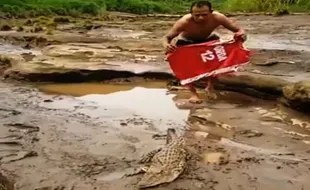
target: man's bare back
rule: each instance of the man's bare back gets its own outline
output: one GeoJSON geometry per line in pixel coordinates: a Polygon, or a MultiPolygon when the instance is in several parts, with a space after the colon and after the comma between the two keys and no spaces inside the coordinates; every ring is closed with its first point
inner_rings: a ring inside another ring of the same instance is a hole
{"type": "MultiPolygon", "coordinates": [[[[222,26],[227,29],[235,33],[235,35],[242,36],[245,40],[245,31],[236,25],[231,21],[224,15],[218,12],[212,10],[212,6],[210,2],[206,1],[197,1],[192,4],[191,9],[191,13],[185,15],[177,21],[164,37],[163,44],[166,50],[166,53],[172,52],[176,50],[177,46],[206,42],[212,40],[219,39],[219,36],[212,34],[217,27],[222,26]],[[178,36],[180,36],[175,45],[171,43],[173,39],[178,36]]],[[[193,85],[188,85],[190,91],[192,95],[189,100],[192,103],[201,103],[202,101],[199,97],[193,85]]],[[[213,84],[209,78],[208,81],[208,85],[206,88],[206,90],[211,97],[216,98],[215,94],[210,93],[213,89],[213,84]]]]}

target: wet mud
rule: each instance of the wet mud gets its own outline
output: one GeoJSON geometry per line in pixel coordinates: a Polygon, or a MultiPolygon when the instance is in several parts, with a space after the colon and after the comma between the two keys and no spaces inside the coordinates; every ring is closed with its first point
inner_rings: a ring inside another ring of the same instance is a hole
{"type": "Polygon", "coordinates": [[[98,91],[94,90],[87,94],[76,89],[83,88],[95,89],[83,84],[69,89],[64,85],[42,85],[37,89],[1,83],[2,106],[1,113],[2,118],[1,143],[1,166],[6,175],[14,176],[15,189],[87,189],[91,188],[104,189],[137,189],[136,185],[142,175],[123,177],[139,166],[138,160],[144,154],[165,144],[164,136],[168,127],[174,127],[179,134],[183,134],[187,119],[194,123],[200,123],[199,128],[190,128],[184,132],[189,146],[195,150],[195,156],[188,161],[188,169],[173,183],[161,185],[153,189],[213,189],[258,189],[262,188],[271,189],[277,188],[288,189],[296,188],[300,189],[309,187],[308,179],[310,164],[308,156],[309,152],[310,132],[309,118],[305,115],[286,108],[271,101],[262,100],[229,91],[219,91],[219,99],[215,102],[206,102],[206,106],[193,110],[187,109],[177,104],[189,95],[185,92],[181,93],[167,92],[162,83],[153,83],[154,87],[141,84],[135,87],[123,85],[119,85],[118,92],[115,86],[108,90],[101,91],[100,87],[108,89],[112,86],[103,84],[95,86],[98,91]]]}
{"type": "MultiPolygon", "coordinates": [[[[216,85],[217,100],[212,101],[207,99],[200,105],[188,104],[186,100],[189,96],[187,89],[169,81],[173,77],[164,57],[160,42],[160,38],[176,18],[171,17],[137,16],[115,13],[107,20],[94,19],[87,27],[79,21],[58,25],[52,34],[27,32],[33,26],[27,26],[23,32],[11,31],[2,31],[0,49],[1,57],[0,61],[4,80],[0,82],[1,119],[0,142],[0,189],[15,190],[51,189],[74,190],[94,189],[135,190],[142,175],[127,176],[140,166],[139,159],[145,154],[166,144],[166,130],[174,127],[179,135],[184,135],[188,146],[192,151],[185,170],[173,183],[163,184],[153,188],[163,190],[187,190],[212,189],[216,190],[287,189],[309,189],[310,163],[309,157],[310,131],[309,115],[282,105],[277,99],[285,97],[290,105],[300,105],[300,99],[307,99],[306,84],[299,86],[287,86],[309,78],[309,26],[305,24],[310,15],[295,15],[276,17],[263,15],[230,17],[249,31],[249,40],[246,44],[252,51],[251,63],[232,78],[222,77],[216,85]]],[[[229,38],[229,33],[219,29],[224,38],[229,38]]],[[[204,90],[198,89],[201,96],[206,98],[204,90]]]]}

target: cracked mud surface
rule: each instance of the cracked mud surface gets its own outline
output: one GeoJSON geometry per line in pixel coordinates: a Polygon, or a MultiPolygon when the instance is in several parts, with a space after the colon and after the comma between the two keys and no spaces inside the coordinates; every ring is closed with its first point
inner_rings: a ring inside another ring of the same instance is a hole
{"type": "MultiPolygon", "coordinates": [[[[162,190],[212,189],[216,190],[295,189],[309,189],[310,163],[310,121],[308,116],[283,107],[272,101],[267,101],[232,92],[218,91],[219,99],[214,102],[207,102],[199,109],[190,111],[186,106],[177,107],[188,94],[181,90],[167,95],[166,82],[124,77],[99,83],[65,84],[14,84],[3,81],[0,84],[0,130],[0,182],[4,189],[36,190],[78,190],[93,189],[134,190],[138,181],[141,176],[122,177],[139,166],[138,161],[143,154],[165,144],[164,136],[167,127],[174,127],[181,133],[187,119],[207,123],[211,126],[208,133],[193,129],[186,132],[189,145],[198,154],[189,160],[187,170],[176,181],[154,188],[162,190]]],[[[90,30],[64,25],[48,37],[52,44],[41,48],[35,46],[28,52],[24,49],[19,49],[22,43],[18,39],[26,34],[0,32],[5,40],[1,46],[1,55],[10,55],[21,62],[13,65],[13,69],[34,73],[63,72],[64,68],[96,70],[104,68],[115,68],[139,72],[147,70],[167,70],[167,65],[163,60],[159,39],[173,22],[173,18],[138,18],[108,21],[101,27],[90,30]],[[11,40],[15,45],[7,44],[11,40]]],[[[271,74],[277,77],[292,81],[308,78],[309,54],[306,47],[309,42],[309,25],[305,24],[310,16],[304,15],[280,17],[260,16],[244,16],[232,17],[249,30],[249,46],[253,48],[252,64],[246,67],[247,71],[257,75],[271,74]],[[272,37],[274,46],[261,44],[272,37]],[[267,49],[282,47],[287,50],[267,49]],[[292,42],[290,48],[286,43],[292,42]]],[[[27,33],[27,35],[39,36],[44,34],[27,33]]]]}

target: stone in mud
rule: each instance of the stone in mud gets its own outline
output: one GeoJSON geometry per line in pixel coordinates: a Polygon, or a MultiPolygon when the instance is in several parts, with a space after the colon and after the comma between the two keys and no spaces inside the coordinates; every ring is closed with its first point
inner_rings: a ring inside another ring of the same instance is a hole
{"type": "Polygon", "coordinates": [[[52,20],[56,23],[66,23],[70,22],[70,19],[66,17],[57,17],[52,20]]]}
{"type": "Polygon", "coordinates": [[[209,110],[205,108],[206,109],[197,109],[191,112],[188,118],[187,126],[187,130],[189,131],[196,132],[201,132],[208,133],[208,137],[218,139],[223,137],[226,138],[230,139],[234,138],[235,134],[235,127],[229,125],[221,122],[212,120],[212,115],[209,111],[209,110]]]}
{"type": "Polygon", "coordinates": [[[285,104],[290,106],[296,109],[305,111],[309,112],[310,110],[310,81],[299,81],[301,82],[294,83],[283,87],[283,95],[285,99],[285,104]]]}
{"type": "Polygon", "coordinates": [[[8,31],[12,30],[12,27],[10,25],[4,24],[6,25],[2,25],[0,29],[0,31],[8,31]]]}

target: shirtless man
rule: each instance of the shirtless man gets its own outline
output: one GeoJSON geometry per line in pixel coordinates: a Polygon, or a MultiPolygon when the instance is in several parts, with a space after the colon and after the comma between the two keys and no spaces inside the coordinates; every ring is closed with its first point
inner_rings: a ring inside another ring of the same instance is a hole
{"type": "MultiPolygon", "coordinates": [[[[177,21],[164,37],[163,45],[167,53],[175,51],[178,45],[179,46],[205,42],[220,39],[217,35],[213,33],[217,27],[222,26],[231,31],[235,33],[235,35],[242,37],[243,40],[246,40],[246,35],[244,30],[237,26],[233,23],[224,15],[218,12],[212,10],[212,4],[208,1],[199,1],[192,3],[190,13],[185,15],[177,21]],[[175,45],[171,43],[173,39],[178,36],[178,38],[175,45]]],[[[189,102],[194,103],[202,103],[202,100],[200,99],[196,90],[191,83],[188,87],[191,93],[191,97],[189,98],[189,102]]],[[[216,96],[213,92],[213,86],[212,77],[207,78],[208,83],[206,89],[205,89],[209,97],[216,99],[216,96]]]]}

